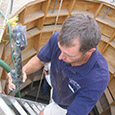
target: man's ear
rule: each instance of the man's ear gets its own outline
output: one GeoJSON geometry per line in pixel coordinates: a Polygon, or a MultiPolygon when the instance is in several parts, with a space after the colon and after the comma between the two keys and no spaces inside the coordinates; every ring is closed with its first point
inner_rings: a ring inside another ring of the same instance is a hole
{"type": "Polygon", "coordinates": [[[88,50],[88,53],[92,53],[97,49],[95,48],[90,48],[92,49],[88,50]]]}

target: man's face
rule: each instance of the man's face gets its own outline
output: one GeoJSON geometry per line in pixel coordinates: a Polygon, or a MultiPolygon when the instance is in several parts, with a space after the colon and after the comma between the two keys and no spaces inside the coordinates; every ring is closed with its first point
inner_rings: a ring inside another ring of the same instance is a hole
{"type": "Polygon", "coordinates": [[[60,47],[61,53],[59,57],[58,56],[59,60],[63,60],[63,61],[72,65],[76,65],[77,63],[81,63],[84,59],[85,58],[85,54],[84,54],[79,51],[80,43],[79,45],[79,41],[78,39],[74,40],[73,45],[74,46],[69,47],[63,46],[60,45],[58,41],[58,43],[59,49],[60,47]]]}

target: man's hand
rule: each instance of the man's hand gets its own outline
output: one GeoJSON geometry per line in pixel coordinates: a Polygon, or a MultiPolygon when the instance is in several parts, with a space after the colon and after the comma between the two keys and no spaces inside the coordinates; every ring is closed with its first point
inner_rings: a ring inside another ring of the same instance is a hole
{"type": "Polygon", "coordinates": [[[40,113],[40,115],[44,115],[44,108],[40,113]]]}
{"type": "Polygon", "coordinates": [[[23,74],[22,77],[23,75],[22,82],[25,82],[27,78],[27,74],[23,71],[23,74]]]}
{"type": "MultiPolygon", "coordinates": [[[[17,89],[16,88],[15,84],[13,84],[13,80],[10,73],[8,73],[8,88],[11,90],[17,89]]],[[[25,72],[23,72],[22,78],[22,82],[25,82],[27,78],[27,76],[25,72]]]]}
{"type": "Polygon", "coordinates": [[[13,83],[13,81],[10,73],[8,73],[8,87],[11,91],[12,90],[16,89],[16,87],[13,83]]]}

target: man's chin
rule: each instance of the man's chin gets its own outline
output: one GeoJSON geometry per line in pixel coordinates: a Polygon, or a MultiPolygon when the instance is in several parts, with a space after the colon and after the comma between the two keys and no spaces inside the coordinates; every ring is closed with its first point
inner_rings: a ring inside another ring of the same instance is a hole
{"type": "Polygon", "coordinates": [[[70,64],[72,63],[67,61],[68,60],[63,60],[65,63],[70,64]]]}
{"type": "Polygon", "coordinates": [[[68,62],[66,60],[62,60],[66,63],[68,62]]]}

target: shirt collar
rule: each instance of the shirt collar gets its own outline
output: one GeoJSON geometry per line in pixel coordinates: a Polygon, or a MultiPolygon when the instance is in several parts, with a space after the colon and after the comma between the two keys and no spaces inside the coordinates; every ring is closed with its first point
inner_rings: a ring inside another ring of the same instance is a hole
{"type": "Polygon", "coordinates": [[[78,73],[82,75],[87,74],[91,69],[94,65],[97,59],[97,50],[93,52],[91,56],[87,62],[87,63],[84,64],[80,66],[71,66],[70,64],[66,64],[66,68],[71,71],[71,72],[75,74],[78,73]]]}

